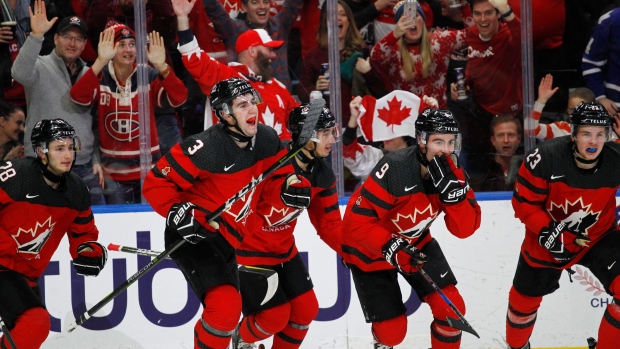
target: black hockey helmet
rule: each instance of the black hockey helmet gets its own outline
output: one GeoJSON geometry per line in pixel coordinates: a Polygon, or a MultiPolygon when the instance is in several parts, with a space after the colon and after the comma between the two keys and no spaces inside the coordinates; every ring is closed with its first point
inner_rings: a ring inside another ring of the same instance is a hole
{"type": "Polygon", "coordinates": [[[460,130],[458,122],[450,111],[446,109],[425,108],[419,115],[415,123],[416,138],[418,138],[425,144],[431,134],[453,134],[457,135],[457,138],[460,142],[460,130]]]}
{"type": "Polygon", "coordinates": [[[224,122],[221,114],[222,110],[229,114],[232,114],[232,101],[239,96],[251,93],[254,97],[256,104],[261,103],[261,98],[257,91],[252,87],[248,81],[240,78],[233,77],[219,82],[212,88],[210,96],[211,104],[220,122],[224,122]]]}
{"type": "MultiPolygon", "coordinates": [[[[305,120],[309,110],[309,104],[302,104],[292,110],[289,116],[289,129],[292,135],[293,142],[296,143],[305,123],[305,120]]],[[[335,131],[334,137],[338,140],[339,138],[339,130],[337,126],[336,120],[329,109],[324,106],[315,127],[315,131],[331,128],[333,127],[335,131]]],[[[312,137],[313,141],[317,142],[319,141],[315,133],[312,137]]]]}
{"type": "Polygon", "coordinates": [[[608,135],[607,140],[610,139],[612,130],[613,120],[603,105],[597,102],[581,102],[574,110],[570,116],[571,134],[574,138],[577,133],[579,126],[601,126],[606,128],[608,135]]]}
{"type": "Polygon", "coordinates": [[[37,154],[37,147],[41,147],[44,153],[48,152],[49,143],[55,140],[60,140],[66,138],[73,138],[75,150],[79,150],[80,146],[79,138],[76,135],[75,130],[69,123],[62,119],[58,118],[56,119],[44,119],[37,122],[33,128],[31,135],[31,141],[35,154],[37,154]]]}

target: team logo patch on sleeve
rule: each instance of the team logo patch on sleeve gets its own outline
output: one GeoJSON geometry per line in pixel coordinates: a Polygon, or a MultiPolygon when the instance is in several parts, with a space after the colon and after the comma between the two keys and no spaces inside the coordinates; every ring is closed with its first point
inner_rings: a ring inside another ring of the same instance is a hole
{"type": "Polygon", "coordinates": [[[170,166],[165,166],[161,171],[161,173],[165,176],[166,176],[170,173],[171,169],[170,166]]]}

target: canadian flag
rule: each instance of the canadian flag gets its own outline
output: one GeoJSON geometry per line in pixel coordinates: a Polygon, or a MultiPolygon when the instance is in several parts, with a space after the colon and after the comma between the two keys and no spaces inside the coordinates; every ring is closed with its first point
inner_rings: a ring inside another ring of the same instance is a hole
{"type": "Polygon", "coordinates": [[[426,106],[419,97],[412,93],[400,90],[396,90],[379,99],[368,95],[363,97],[360,107],[360,114],[358,121],[362,134],[367,141],[375,142],[389,140],[399,137],[406,136],[414,137],[415,133],[415,122],[421,109],[426,106]]]}

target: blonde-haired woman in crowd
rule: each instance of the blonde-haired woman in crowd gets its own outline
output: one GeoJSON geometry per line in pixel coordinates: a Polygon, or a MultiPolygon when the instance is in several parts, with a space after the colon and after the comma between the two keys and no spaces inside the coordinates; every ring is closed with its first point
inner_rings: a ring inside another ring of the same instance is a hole
{"type": "Polygon", "coordinates": [[[384,85],[389,86],[391,90],[402,90],[409,91],[419,96],[426,95],[437,99],[441,108],[447,108],[446,83],[450,53],[467,47],[466,29],[458,30],[445,30],[437,29],[430,32],[425,26],[425,14],[418,3],[415,17],[404,13],[405,6],[403,0],[394,6],[396,26],[393,32],[389,34],[373,47],[371,54],[371,62],[383,75],[386,80],[384,85]]]}

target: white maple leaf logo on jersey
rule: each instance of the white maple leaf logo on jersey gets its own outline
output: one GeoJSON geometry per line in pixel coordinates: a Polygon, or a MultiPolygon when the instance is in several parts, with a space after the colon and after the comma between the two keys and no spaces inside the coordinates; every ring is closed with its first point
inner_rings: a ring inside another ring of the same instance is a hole
{"type": "Polygon", "coordinates": [[[420,236],[424,230],[428,228],[437,216],[438,212],[433,212],[430,202],[427,207],[421,211],[416,208],[413,214],[403,215],[399,212],[394,220],[393,218],[392,221],[398,230],[398,233],[409,238],[416,238],[420,236]]]}
{"type": "Polygon", "coordinates": [[[571,202],[567,199],[564,203],[557,204],[551,201],[548,211],[554,221],[561,221],[566,223],[567,227],[570,231],[582,233],[588,233],[588,229],[596,223],[601,212],[602,211],[594,212],[590,211],[591,204],[584,205],[582,197],[580,197],[573,202],[571,202]]]}
{"type": "Polygon", "coordinates": [[[292,222],[294,220],[304,211],[299,209],[284,207],[286,208],[278,209],[272,206],[270,213],[264,216],[268,226],[276,226],[292,222]]]}
{"type": "Polygon", "coordinates": [[[27,229],[19,228],[17,234],[13,235],[12,236],[16,243],[20,253],[33,254],[38,254],[42,249],[44,245],[50,237],[56,222],[52,223],[51,220],[51,216],[41,224],[37,221],[34,228],[27,229]]]}

